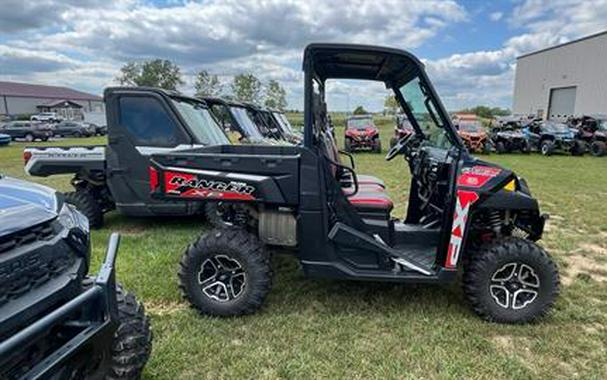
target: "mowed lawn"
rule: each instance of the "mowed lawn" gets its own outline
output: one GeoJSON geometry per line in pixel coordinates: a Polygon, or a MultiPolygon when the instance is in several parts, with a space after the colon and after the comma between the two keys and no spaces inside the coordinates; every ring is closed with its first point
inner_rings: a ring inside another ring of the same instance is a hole
{"type": "MultiPolygon", "coordinates": [[[[176,276],[179,258],[187,244],[206,229],[204,221],[196,218],[152,219],[129,218],[113,213],[107,215],[105,227],[92,233],[94,262],[99,263],[103,255],[107,238],[112,231],[121,232],[122,239],[117,266],[119,280],[144,302],[154,330],[154,350],[144,373],[145,379],[258,378],[342,378],[346,379],[461,378],[607,378],[607,158],[557,156],[545,157],[534,155],[483,156],[511,168],[527,179],[544,212],[552,214],[542,243],[558,262],[562,278],[562,293],[552,313],[538,323],[524,326],[507,326],[483,322],[468,307],[459,283],[446,286],[414,286],[305,279],[295,259],[286,255],[274,255],[275,282],[265,306],[257,315],[223,320],[201,316],[180,298],[176,276]]],[[[358,172],[378,175],[386,181],[390,194],[399,203],[394,215],[402,215],[407,197],[409,173],[401,158],[387,163],[381,154],[361,153],[356,155],[358,172]]],[[[10,147],[0,148],[0,173],[39,182],[66,191],[70,189],[69,177],[29,178],[23,173],[22,143],[13,143],[10,147]]],[[[381,124],[385,155],[393,128],[392,121],[384,120],[381,124]]],[[[48,144],[104,143],[104,137],[79,140],[65,140],[48,144]]],[[[341,142],[343,129],[340,121],[336,132],[341,142]]]]}

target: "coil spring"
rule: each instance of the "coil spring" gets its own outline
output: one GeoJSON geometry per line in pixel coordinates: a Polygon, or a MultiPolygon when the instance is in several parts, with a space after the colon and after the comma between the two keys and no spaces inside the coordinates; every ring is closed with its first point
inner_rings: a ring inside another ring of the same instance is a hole
{"type": "Polygon", "coordinates": [[[501,215],[499,211],[493,211],[488,214],[488,220],[487,220],[489,227],[497,233],[499,233],[501,230],[502,223],[502,219],[501,215]]]}

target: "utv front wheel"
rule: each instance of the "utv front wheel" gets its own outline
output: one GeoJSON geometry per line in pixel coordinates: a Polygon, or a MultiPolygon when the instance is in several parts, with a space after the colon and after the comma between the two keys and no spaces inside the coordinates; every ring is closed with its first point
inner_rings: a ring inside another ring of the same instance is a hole
{"type": "Polygon", "coordinates": [[[65,193],[65,201],[73,205],[83,214],[87,217],[91,228],[100,228],[103,223],[103,214],[102,210],[94,196],[89,191],[83,190],[76,190],[78,191],[65,193]]]}
{"type": "Polygon", "coordinates": [[[499,154],[503,154],[507,152],[507,150],[505,145],[503,142],[499,141],[496,145],[496,152],[499,154]]]}
{"type": "Polygon", "coordinates": [[[271,287],[271,279],[272,275],[268,256],[264,251],[263,246],[255,236],[243,230],[237,229],[230,230],[222,229],[217,229],[204,234],[194,243],[190,245],[182,257],[180,263],[179,278],[180,286],[186,299],[203,314],[215,316],[236,316],[254,313],[261,307],[271,287]]]}
{"type": "Polygon", "coordinates": [[[491,322],[520,324],[533,321],[545,315],[554,303],[559,291],[559,277],[556,265],[544,250],[536,244],[528,240],[517,238],[506,238],[486,245],[472,257],[466,266],[463,279],[464,291],[474,310],[481,317],[491,322]]]}
{"type": "Polygon", "coordinates": [[[554,149],[554,144],[552,141],[546,140],[547,141],[543,141],[540,146],[540,150],[541,154],[545,156],[549,156],[553,153],[554,149]]]}
{"type": "Polygon", "coordinates": [[[120,285],[116,285],[116,292],[119,318],[118,321],[119,325],[114,335],[111,350],[111,364],[105,379],[124,379],[122,380],[138,379],[150,355],[152,346],[152,334],[148,317],[145,315],[143,305],[139,303],[133,294],[126,292],[120,285]]]}

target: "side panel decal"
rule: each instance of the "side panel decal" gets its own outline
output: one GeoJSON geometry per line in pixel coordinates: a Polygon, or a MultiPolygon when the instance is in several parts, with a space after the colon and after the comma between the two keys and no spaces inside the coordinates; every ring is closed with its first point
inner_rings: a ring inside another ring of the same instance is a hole
{"type": "Polygon", "coordinates": [[[455,268],[459,258],[463,243],[469,212],[471,205],[479,199],[478,193],[471,191],[457,190],[456,202],[451,233],[445,266],[447,268],[455,268]]]}
{"type": "Polygon", "coordinates": [[[479,188],[483,186],[487,182],[501,173],[501,169],[492,167],[476,165],[478,166],[463,168],[462,173],[459,177],[457,183],[458,186],[473,188],[479,188]]]}
{"type": "Polygon", "coordinates": [[[231,181],[227,182],[213,179],[199,179],[195,174],[167,171],[164,174],[164,178],[165,194],[174,195],[185,198],[196,198],[232,200],[242,200],[251,201],[256,199],[254,195],[255,191],[255,187],[243,182],[231,181]]]}

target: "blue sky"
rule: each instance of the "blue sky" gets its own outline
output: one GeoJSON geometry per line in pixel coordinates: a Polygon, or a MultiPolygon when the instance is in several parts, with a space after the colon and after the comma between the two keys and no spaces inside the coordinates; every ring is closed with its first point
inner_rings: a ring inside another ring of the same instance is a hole
{"type": "MultiPolygon", "coordinates": [[[[172,60],[181,66],[186,83],[180,90],[191,94],[194,74],[202,68],[218,75],[227,86],[234,74],[252,72],[265,82],[276,79],[287,89],[290,108],[300,108],[302,96],[301,53],[306,43],[324,41],[386,45],[411,50],[423,60],[431,77],[448,108],[454,110],[480,104],[510,108],[516,56],[607,29],[607,1],[557,0],[467,1],[448,0],[430,1],[415,0],[333,1],[329,7],[325,1],[249,0],[162,1],[122,0],[111,2],[103,0],[38,0],[34,2],[3,0],[3,8],[12,10],[0,13],[0,79],[48,84],[64,85],[99,94],[104,87],[114,84],[120,67],[126,62],[159,57],[172,60]]],[[[329,85],[330,108],[340,110],[360,104],[371,110],[380,110],[386,92],[380,84],[336,81],[329,85]]]]}

